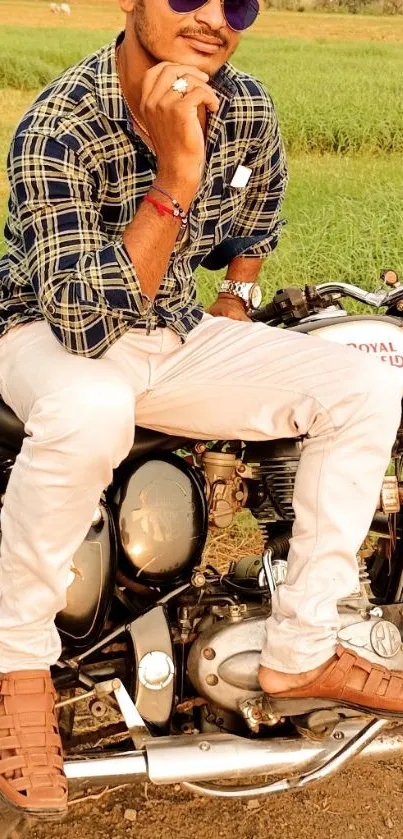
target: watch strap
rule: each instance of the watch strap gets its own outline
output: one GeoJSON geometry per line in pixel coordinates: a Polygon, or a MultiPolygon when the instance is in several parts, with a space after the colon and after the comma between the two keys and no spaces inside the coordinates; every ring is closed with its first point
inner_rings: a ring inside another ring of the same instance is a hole
{"type": "Polygon", "coordinates": [[[252,289],[256,288],[256,283],[236,281],[226,279],[220,285],[218,293],[221,294],[229,294],[240,298],[245,304],[247,311],[251,310],[253,307],[251,297],[252,289]]]}
{"type": "Polygon", "coordinates": [[[250,290],[250,284],[228,280],[224,280],[221,284],[219,288],[219,293],[227,293],[241,298],[247,305],[249,304],[250,290]]]}

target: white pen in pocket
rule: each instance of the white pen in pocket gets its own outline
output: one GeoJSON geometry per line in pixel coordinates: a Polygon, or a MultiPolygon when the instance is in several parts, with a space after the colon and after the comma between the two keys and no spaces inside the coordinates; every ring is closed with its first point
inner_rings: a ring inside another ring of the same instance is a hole
{"type": "Polygon", "coordinates": [[[249,181],[252,171],[251,169],[242,165],[239,165],[235,172],[232,180],[230,186],[234,188],[242,188],[246,187],[249,181]]]}

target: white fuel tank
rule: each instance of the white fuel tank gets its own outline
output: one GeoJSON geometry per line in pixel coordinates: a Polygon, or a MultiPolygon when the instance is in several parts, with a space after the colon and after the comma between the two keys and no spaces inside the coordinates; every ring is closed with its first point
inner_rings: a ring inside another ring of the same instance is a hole
{"type": "Polygon", "coordinates": [[[394,367],[402,369],[402,385],[403,383],[403,323],[396,318],[381,315],[376,317],[356,315],[338,319],[313,321],[300,326],[297,331],[309,332],[315,332],[315,336],[322,337],[327,340],[346,345],[377,358],[381,361],[394,367]]]}

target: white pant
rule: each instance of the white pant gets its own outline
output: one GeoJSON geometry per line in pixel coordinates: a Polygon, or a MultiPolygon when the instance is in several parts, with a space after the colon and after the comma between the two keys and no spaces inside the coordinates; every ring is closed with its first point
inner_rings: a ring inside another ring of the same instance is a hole
{"type": "Polygon", "coordinates": [[[300,672],[317,666],[333,654],[338,626],[337,599],[350,594],[357,584],[357,551],[369,528],[400,417],[401,385],[395,370],[354,350],[301,334],[207,315],[183,345],[171,330],[129,331],[99,361],[72,355],[59,345],[45,322],[36,322],[13,329],[0,340],[0,390],[3,397],[25,424],[27,434],[10,478],[1,518],[2,534],[0,569],[0,672],[49,667],[60,656],[60,640],[54,625],[55,614],[64,607],[67,577],[73,555],[85,537],[103,489],[111,482],[113,470],[129,452],[133,439],[135,419],[141,425],[196,438],[261,440],[306,435],[297,476],[294,501],[296,518],[290,552],[287,579],[274,596],[273,613],[267,622],[267,642],[261,657],[264,665],[287,672],[300,672]]]}

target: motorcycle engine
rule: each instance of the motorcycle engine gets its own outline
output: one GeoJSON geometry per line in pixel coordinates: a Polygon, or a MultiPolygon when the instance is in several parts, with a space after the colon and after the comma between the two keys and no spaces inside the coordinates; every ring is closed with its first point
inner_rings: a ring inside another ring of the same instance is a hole
{"type": "Polygon", "coordinates": [[[261,612],[249,617],[245,615],[246,610],[239,607],[230,607],[228,617],[218,621],[201,633],[192,645],[188,659],[188,673],[194,688],[213,705],[239,714],[242,702],[256,697],[260,692],[257,676],[261,651],[264,644],[265,632],[265,621],[268,616],[268,608],[262,608],[261,612]]]}
{"type": "MultiPolygon", "coordinates": [[[[265,706],[258,680],[258,673],[261,651],[265,643],[266,621],[270,611],[269,603],[258,608],[253,604],[244,603],[238,606],[230,606],[225,616],[204,629],[192,644],[188,658],[187,669],[189,678],[198,695],[207,701],[205,720],[221,728],[238,731],[242,722],[256,733],[260,726],[271,726],[280,722],[280,717],[271,714],[265,706]]],[[[337,641],[376,664],[395,670],[403,670],[403,655],[401,634],[397,625],[388,618],[388,612],[383,616],[382,609],[375,609],[368,599],[353,592],[350,598],[338,603],[340,623],[337,641]]]]}
{"type": "Polygon", "coordinates": [[[199,560],[207,537],[208,521],[207,505],[202,477],[198,470],[177,455],[158,453],[130,465],[121,479],[114,499],[115,519],[120,547],[119,567],[125,576],[134,582],[155,586],[174,586],[190,578],[193,568],[199,560]]]}

